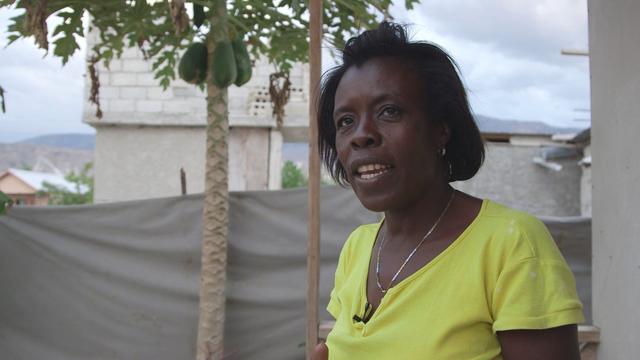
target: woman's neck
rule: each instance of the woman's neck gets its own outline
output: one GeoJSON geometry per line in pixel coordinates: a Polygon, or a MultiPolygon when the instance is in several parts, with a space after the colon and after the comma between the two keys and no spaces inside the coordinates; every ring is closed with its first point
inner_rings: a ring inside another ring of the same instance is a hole
{"type": "Polygon", "coordinates": [[[408,206],[401,209],[385,211],[385,235],[387,241],[418,242],[434,224],[442,214],[455,190],[448,183],[437,189],[423,196],[408,206]]]}

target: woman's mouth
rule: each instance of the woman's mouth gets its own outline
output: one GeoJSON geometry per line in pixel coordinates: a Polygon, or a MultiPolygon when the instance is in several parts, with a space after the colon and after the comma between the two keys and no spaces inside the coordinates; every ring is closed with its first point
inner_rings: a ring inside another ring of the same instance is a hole
{"type": "Polygon", "coordinates": [[[388,172],[392,166],[375,163],[371,164],[362,165],[358,167],[356,172],[358,177],[364,180],[370,180],[375,178],[388,172]]]}

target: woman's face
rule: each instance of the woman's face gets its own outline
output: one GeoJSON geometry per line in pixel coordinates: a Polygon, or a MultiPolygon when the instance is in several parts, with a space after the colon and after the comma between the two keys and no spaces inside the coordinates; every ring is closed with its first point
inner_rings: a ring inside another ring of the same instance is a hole
{"type": "Polygon", "coordinates": [[[448,130],[443,126],[427,118],[424,106],[422,84],[413,67],[402,59],[393,57],[380,57],[368,61],[361,66],[352,66],[344,74],[338,86],[335,97],[334,123],[336,127],[336,147],[339,161],[346,171],[348,180],[364,206],[373,211],[405,210],[418,201],[427,200],[434,191],[440,191],[444,182],[442,161],[438,152],[448,141],[448,130]]]}

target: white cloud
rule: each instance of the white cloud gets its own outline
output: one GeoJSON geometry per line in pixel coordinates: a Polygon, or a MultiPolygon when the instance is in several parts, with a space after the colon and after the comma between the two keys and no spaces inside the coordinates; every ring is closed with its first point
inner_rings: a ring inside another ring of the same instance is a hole
{"type": "Polygon", "coordinates": [[[512,0],[426,0],[412,13],[414,19],[431,31],[485,44],[492,44],[500,51],[514,56],[541,59],[558,59],[560,48],[568,46],[577,47],[586,47],[587,43],[586,33],[587,25],[586,0],[552,0],[534,1],[512,0]]]}
{"type": "Polygon", "coordinates": [[[470,100],[475,111],[480,114],[509,119],[543,121],[556,126],[584,126],[587,124],[574,122],[573,118],[585,116],[575,113],[574,108],[589,108],[589,88],[588,59],[562,56],[560,52],[562,48],[587,48],[587,23],[586,0],[549,0],[532,2],[511,0],[426,0],[410,12],[396,7],[397,21],[408,23],[415,39],[432,41],[442,46],[460,65],[464,81],[470,93],[470,100]]]}

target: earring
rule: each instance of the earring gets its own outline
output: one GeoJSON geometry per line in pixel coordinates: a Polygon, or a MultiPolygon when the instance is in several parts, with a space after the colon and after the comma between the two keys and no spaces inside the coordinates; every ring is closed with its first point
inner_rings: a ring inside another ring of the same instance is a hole
{"type": "Polygon", "coordinates": [[[439,153],[441,157],[444,157],[446,154],[446,148],[441,148],[443,149],[440,149],[439,153]]]}

